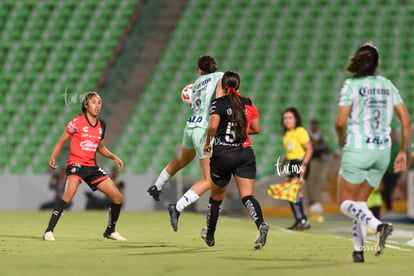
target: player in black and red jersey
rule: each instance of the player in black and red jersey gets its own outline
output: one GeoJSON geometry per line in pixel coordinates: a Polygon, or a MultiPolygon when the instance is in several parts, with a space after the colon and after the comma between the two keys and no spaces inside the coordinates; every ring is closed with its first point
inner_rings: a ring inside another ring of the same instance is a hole
{"type": "Polygon", "coordinates": [[[121,171],[123,168],[123,162],[106,148],[104,143],[105,131],[106,127],[105,122],[98,117],[102,106],[102,100],[97,92],[87,92],[83,95],[82,106],[82,114],[74,117],[72,121],[68,123],[63,133],[55,145],[49,160],[49,166],[53,169],[57,168],[55,161],[56,157],[65,143],[70,139],[70,152],[67,162],[65,188],[62,198],[56,205],[53,211],[47,228],[43,236],[44,240],[52,241],[55,240],[53,231],[61,215],[71,202],[78,188],[82,181],[86,182],[93,191],[99,190],[103,192],[111,201],[109,208],[109,216],[107,228],[103,234],[105,238],[116,240],[127,240],[114,230],[119,216],[123,199],[122,195],[114,183],[104,171],[104,170],[97,165],[95,157],[97,152],[107,158],[114,160],[121,171]]]}
{"type": "Polygon", "coordinates": [[[248,134],[258,133],[260,128],[258,111],[250,98],[242,97],[238,92],[240,84],[240,77],[236,72],[228,71],[222,76],[222,88],[226,91],[226,95],[216,99],[212,102],[209,122],[204,149],[206,154],[212,152],[210,160],[211,187],[211,193],[208,205],[207,216],[207,228],[202,229],[201,237],[203,238],[208,246],[214,246],[214,235],[219,214],[220,205],[225,196],[227,185],[233,175],[236,182],[240,197],[243,203],[249,212],[258,229],[258,235],[254,244],[254,249],[259,249],[265,245],[269,226],[264,221],[263,214],[259,203],[254,196],[254,187],[256,172],[256,162],[255,157],[248,134]],[[214,142],[212,147],[211,140],[214,136],[214,142]],[[258,131],[251,131],[253,127],[258,131]]]}

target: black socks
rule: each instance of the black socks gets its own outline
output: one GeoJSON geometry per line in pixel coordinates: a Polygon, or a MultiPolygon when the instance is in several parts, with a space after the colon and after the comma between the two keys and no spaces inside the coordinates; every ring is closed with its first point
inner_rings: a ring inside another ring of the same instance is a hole
{"type": "Polygon", "coordinates": [[[53,231],[64,210],[69,206],[69,203],[66,202],[62,200],[60,200],[55,206],[52,213],[48,226],[45,232],[53,231]]]}
{"type": "Polygon", "coordinates": [[[209,201],[207,208],[207,239],[210,240],[214,239],[214,235],[219,215],[220,206],[222,202],[223,201],[217,201],[213,199],[210,196],[209,201]]]}
{"type": "Polygon", "coordinates": [[[109,212],[108,223],[107,228],[105,232],[108,234],[115,232],[115,229],[117,221],[119,217],[122,204],[116,204],[112,202],[111,201],[109,208],[109,212]]]}
{"type": "Polygon", "coordinates": [[[296,221],[301,221],[302,219],[307,220],[307,218],[305,208],[305,202],[304,198],[299,198],[297,202],[295,203],[289,202],[291,208],[294,215],[296,221]]]}
{"type": "Polygon", "coordinates": [[[249,211],[251,217],[255,223],[257,227],[258,228],[264,221],[263,215],[260,204],[259,203],[255,198],[255,197],[251,195],[243,198],[242,197],[242,201],[245,206],[249,211]]]}

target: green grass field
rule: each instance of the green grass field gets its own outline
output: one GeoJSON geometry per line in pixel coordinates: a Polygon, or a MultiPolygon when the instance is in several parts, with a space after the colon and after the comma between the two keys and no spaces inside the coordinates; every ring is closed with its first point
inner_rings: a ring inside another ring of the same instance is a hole
{"type": "Polygon", "coordinates": [[[51,212],[0,212],[0,275],[163,275],[247,275],[252,272],[256,275],[356,275],[389,275],[395,273],[399,275],[411,275],[414,268],[414,248],[403,244],[414,236],[414,225],[394,223],[395,230],[388,243],[383,255],[375,257],[372,250],[374,235],[368,235],[364,264],[355,264],[351,262],[352,243],[350,234],[351,222],[343,216],[328,216],[324,223],[313,223],[310,231],[301,232],[284,230],[292,223],[292,218],[267,218],[270,228],[266,246],[260,250],[253,250],[253,243],[256,236],[256,229],[249,217],[220,217],[216,234],[216,245],[209,249],[199,236],[200,229],[205,223],[205,215],[187,212],[181,216],[178,232],[172,231],[167,212],[123,212],[118,223],[117,230],[129,240],[121,242],[103,239],[102,234],[106,226],[107,212],[73,212],[69,211],[64,214],[55,230],[55,242],[42,241],[41,237],[51,212]]]}

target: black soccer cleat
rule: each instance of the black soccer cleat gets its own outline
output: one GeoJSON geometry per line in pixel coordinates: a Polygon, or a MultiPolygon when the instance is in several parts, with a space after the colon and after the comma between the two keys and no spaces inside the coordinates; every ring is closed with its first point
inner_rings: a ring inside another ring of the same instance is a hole
{"type": "Polygon", "coordinates": [[[311,228],[311,226],[308,220],[306,219],[302,219],[296,226],[294,230],[303,231],[303,230],[307,230],[311,228]]]}
{"type": "Polygon", "coordinates": [[[169,204],[168,209],[170,217],[170,222],[172,227],[174,231],[177,231],[178,229],[178,221],[180,214],[181,213],[176,210],[176,205],[174,204],[169,204]]]}
{"type": "Polygon", "coordinates": [[[291,230],[295,230],[297,226],[299,223],[299,221],[295,221],[295,223],[289,227],[288,227],[285,229],[291,230]]]}
{"type": "Polygon", "coordinates": [[[267,236],[269,228],[269,227],[267,223],[263,222],[259,227],[258,231],[258,235],[255,241],[254,248],[257,249],[261,249],[266,243],[267,236]]]}
{"type": "Polygon", "coordinates": [[[161,191],[160,189],[159,191],[155,185],[153,185],[149,187],[147,191],[148,192],[150,196],[152,196],[155,201],[160,201],[160,197],[161,191]]]}
{"type": "Polygon", "coordinates": [[[211,247],[215,245],[215,241],[214,237],[210,238],[207,238],[207,230],[208,232],[207,228],[203,227],[201,230],[201,237],[209,247],[211,247]]]}
{"type": "Polygon", "coordinates": [[[353,262],[358,263],[364,263],[364,256],[363,251],[353,251],[352,258],[353,258],[353,262]]]}
{"type": "Polygon", "coordinates": [[[375,255],[376,256],[380,255],[385,247],[385,244],[388,237],[392,233],[393,229],[393,225],[390,223],[383,223],[379,225],[378,226],[377,228],[376,239],[377,237],[375,249],[376,250],[375,255]]]}
{"type": "Polygon", "coordinates": [[[311,228],[311,226],[308,220],[302,219],[303,220],[298,220],[291,226],[286,229],[290,230],[294,230],[299,231],[307,230],[311,228]]]}

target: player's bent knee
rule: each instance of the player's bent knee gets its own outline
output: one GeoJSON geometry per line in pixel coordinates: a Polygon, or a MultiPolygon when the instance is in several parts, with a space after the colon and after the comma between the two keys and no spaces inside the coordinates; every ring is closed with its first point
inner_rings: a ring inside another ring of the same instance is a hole
{"type": "Polygon", "coordinates": [[[111,196],[110,199],[113,203],[118,204],[122,204],[123,202],[123,197],[121,193],[118,193],[118,194],[111,196]]]}

